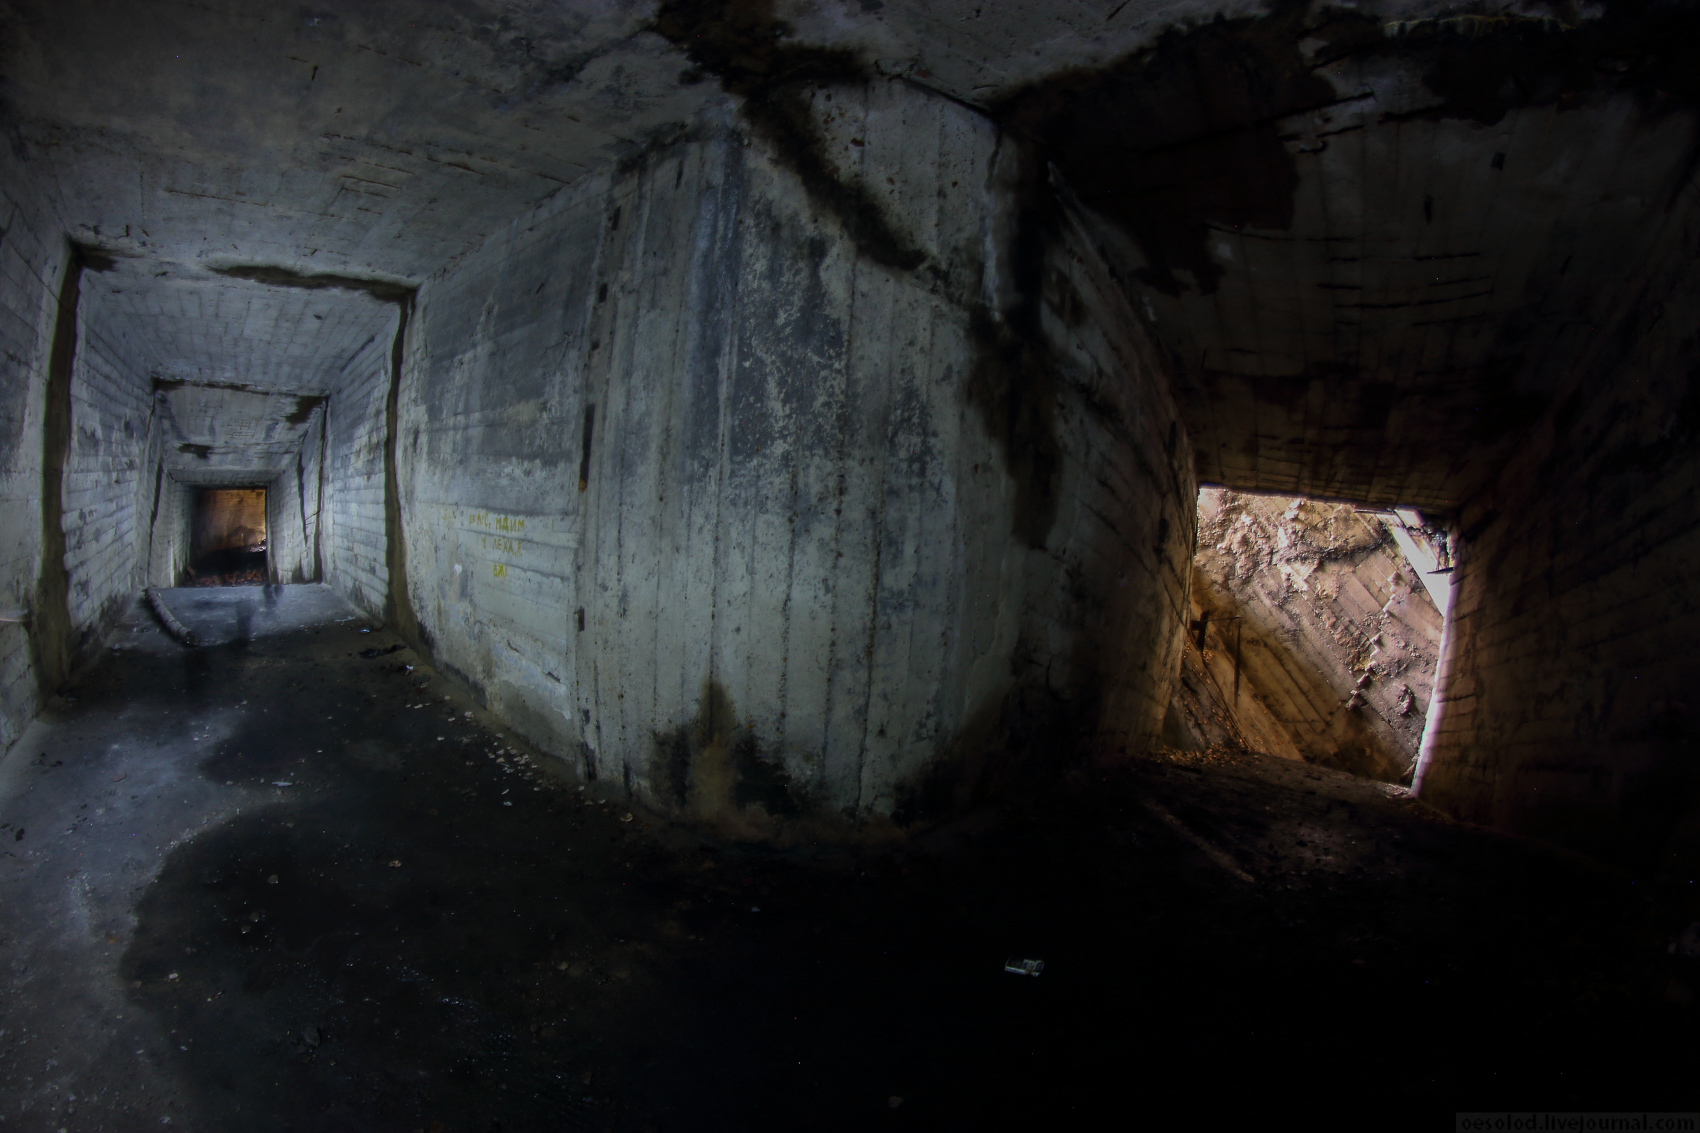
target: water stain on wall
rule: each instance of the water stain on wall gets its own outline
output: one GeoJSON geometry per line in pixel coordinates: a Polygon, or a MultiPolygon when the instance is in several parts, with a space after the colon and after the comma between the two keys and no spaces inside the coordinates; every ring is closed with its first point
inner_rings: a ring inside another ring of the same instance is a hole
{"type": "Polygon", "coordinates": [[[827,141],[813,115],[805,89],[810,84],[860,81],[869,77],[868,68],[849,50],[786,42],[792,27],[775,15],[773,1],[669,0],[661,4],[651,26],[681,50],[700,71],[713,74],[727,92],[744,97],[742,115],[798,179],[814,205],[838,220],[862,256],[882,266],[911,272],[927,259],[864,186],[839,174],[826,157],[827,141]]]}
{"type": "Polygon", "coordinates": [[[703,682],[696,716],[688,723],[655,737],[650,788],[662,801],[699,820],[736,828],[758,829],[768,818],[794,816],[802,810],[781,760],[763,751],[749,726],[740,721],[729,693],[717,682],[709,678],[703,682]]]}

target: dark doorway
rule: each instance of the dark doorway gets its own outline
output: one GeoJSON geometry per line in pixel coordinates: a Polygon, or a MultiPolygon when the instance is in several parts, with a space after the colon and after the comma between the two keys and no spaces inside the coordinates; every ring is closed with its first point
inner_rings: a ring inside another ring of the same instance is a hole
{"type": "Polygon", "coordinates": [[[192,521],[188,584],[193,586],[262,585],[267,577],[266,489],[261,488],[202,489],[198,494],[192,521]]]}

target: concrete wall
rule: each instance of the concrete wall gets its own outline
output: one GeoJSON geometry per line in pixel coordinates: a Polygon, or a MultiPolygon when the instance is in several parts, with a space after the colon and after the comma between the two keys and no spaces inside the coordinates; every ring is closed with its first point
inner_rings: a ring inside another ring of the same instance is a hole
{"type": "Polygon", "coordinates": [[[155,491],[150,501],[150,511],[147,562],[147,586],[174,587],[185,581],[185,571],[190,563],[190,535],[197,487],[172,478],[168,471],[156,464],[153,473],[155,491]]]}
{"type": "Polygon", "coordinates": [[[390,386],[391,341],[380,336],[370,339],[348,359],[333,383],[334,391],[325,405],[323,503],[319,535],[324,579],[360,610],[382,619],[389,586],[385,530],[385,487],[384,464],[385,408],[390,386]]]}
{"type": "MultiPolygon", "coordinates": [[[[171,429],[156,429],[155,455],[149,458],[142,493],[143,558],[147,585],[171,587],[186,582],[185,569],[207,548],[197,547],[194,529],[197,497],[204,490],[263,481],[266,495],[264,512],[270,581],[281,583],[313,582],[322,580],[324,551],[319,526],[322,497],[326,495],[324,450],[328,440],[326,401],[316,398],[317,404],[307,413],[303,438],[294,452],[287,455],[283,471],[196,470],[194,478],[170,465],[171,429]]],[[[361,465],[351,461],[345,463],[359,477],[361,465]]],[[[356,499],[359,491],[349,491],[346,498],[356,499]]]]}
{"type": "MultiPolygon", "coordinates": [[[[1178,655],[1193,530],[1192,456],[1136,320],[1079,221],[1058,207],[1042,222],[1025,208],[1037,177],[985,119],[905,86],[817,88],[798,102],[805,144],[710,117],[689,137],[563,192],[422,290],[408,347],[397,443],[410,605],[436,657],[533,738],[652,805],[752,827],[796,811],[909,820],[963,803],[1021,762],[1144,743],[1157,733],[1178,655]]],[[[342,394],[331,404],[333,485],[350,436],[342,394]]],[[[376,436],[364,432],[368,466],[377,471],[376,436]]]]}
{"type": "Polygon", "coordinates": [[[321,573],[321,550],[318,528],[323,476],[322,450],[325,438],[325,412],[322,406],[313,411],[303,442],[290,466],[272,481],[267,492],[270,581],[282,583],[319,582],[321,573]]]}
{"type": "MultiPolygon", "coordinates": [[[[70,249],[54,216],[37,197],[10,147],[0,147],[0,534],[0,615],[10,618],[33,608],[40,558],[42,522],[40,511],[43,391],[58,294],[65,273],[70,249]]],[[[0,751],[12,743],[37,710],[38,692],[27,626],[15,621],[0,622],[0,751]]]]}
{"type": "Polygon", "coordinates": [[[158,450],[152,400],[141,356],[106,307],[110,292],[94,283],[105,264],[98,256],[76,257],[51,211],[35,196],[29,174],[10,151],[0,157],[0,207],[7,213],[0,225],[0,390],[0,525],[6,544],[0,563],[0,616],[30,613],[30,627],[0,621],[0,744],[13,741],[49,691],[95,650],[142,583],[152,479],[142,473],[158,450]],[[61,366],[59,434],[53,449],[58,468],[57,499],[44,513],[44,461],[50,369],[61,366]],[[56,514],[64,545],[46,571],[42,560],[44,528],[56,514]]]}
{"type": "Polygon", "coordinates": [[[1700,279],[1690,262],[1699,233],[1692,222],[1677,222],[1667,236],[1665,257],[1648,265],[1648,288],[1664,301],[1636,304],[1623,333],[1597,345],[1585,378],[1545,416],[1522,452],[1459,517],[1461,548],[1445,664],[1450,670],[1424,776],[1422,798],[1461,816],[1555,839],[1594,853],[1672,869],[1678,860],[1700,861],[1700,698],[1696,698],[1693,639],[1700,622],[1695,563],[1700,561],[1700,339],[1700,279]]]}

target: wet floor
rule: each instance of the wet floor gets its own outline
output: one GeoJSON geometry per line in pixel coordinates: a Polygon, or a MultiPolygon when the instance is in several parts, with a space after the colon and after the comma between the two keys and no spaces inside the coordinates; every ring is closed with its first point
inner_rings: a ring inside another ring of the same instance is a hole
{"type": "Polygon", "coordinates": [[[1620,877],[1533,843],[1448,823],[1381,786],[1276,760],[1168,759],[1067,778],[1008,807],[895,848],[747,847],[663,823],[578,782],[495,724],[413,655],[373,628],[319,586],[174,592],[175,609],[214,644],[184,650],[139,608],[111,653],[0,762],[0,960],[0,1130],[557,1130],[1086,1128],[1284,1119],[1340,1128],[1440,1128],[1456,1109],[1692,1109],[1696,1065],[1695,966],[1677,939],[1696,913],[1685,879],[1620,877]],[[1044,960],[1039,977],[1005,973],[1006,960],[1044,960]]]}

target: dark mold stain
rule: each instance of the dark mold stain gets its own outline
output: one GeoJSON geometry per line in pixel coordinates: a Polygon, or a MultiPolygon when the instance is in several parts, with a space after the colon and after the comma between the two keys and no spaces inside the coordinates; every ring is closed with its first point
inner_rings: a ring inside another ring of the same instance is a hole
{"type": "Polygon", "coordinates": [[[385,406],[384,471],[384,499],[387,577],[386,622],[401,637],[426,657],[431,656],[428,635],[424,634],[413,609],[408,588],[406,553],[397,461],[398,419],[407,328],[413,307],[412,291],[407,291],[397,303],[397,321],[390,354],[389,387],[385,406]]]}
{"type": "Polygon", "coordinates": [[[1364,17],[1346,17],[1317,28],[1305,28],[1303,6],[1289,5],[1265,18],[1216,21],[1195,29],[1168,31],[1154,46],[1105,69],[1066,72],[1014,93],[994,107],[995,115],[1013,131],[1033,141],[1060,172],[1082,203],[1106,216],[1136,238],[1148,261],[1139,278],[1171,296],[1189,288],[1214,292],[1224,271],[1206,249],[1208,227],[1287,229],[1292,223],[1298,176],[1294,158],[1280,139],[1279,119],[1338,102],[1333,86],[1306,62],[1297,44],[1301,38],[1360,41],[1380,34],[1379,25],[1364,17]]]}
{"type": "Polygon", "coordinates": [[[1514,375],[1522,369],[1522,358],[1511,358],[1488,366],[1480,373],[1475,382],[1476,400],[1469,433],[1478,441],[1487,442],[1496,441],[1521,431],[1534,422],[1551,400],[1546,394],[1520,391],[1515,388],[1514,375]]]}
{"type": "Polygon", "coordinates": [[[310,417],[313,411],[325,402],[326,397],[322,395],[297,395],[294,410],[283,418],[289,425],[298,426],[305,424],[310,417]]]}
{"type": "Polygon", "coordinates": [[[789,817],[802,813],[803,807],[779,758],[763,753],[754,735],[740,723],[729,693],[713,679],[704,682],[695,719],[670,731],[656,734],[651,790],[665,804],[709,819],[756,807],[770,817],[789,817]]]}
{"type": "MultiPolygon", "coordinates": [[[[589,403],[584,407],[581,447],[581,455],[578,482],[578,489],[581,493],[587,490],[591,464],[594,433],[595,409],[594,403],[589,403]]],[[[580,627],[582,630],[582,615],[580,627]]]]}
{"type": "MultiPolygon", "coordinates": [[[[1672,462],[1695,452],[1695,441],[1700,438],[1700,367],[1692,367],[1686,376],[1681,395],[1668,410],[1658,416],[1655,435],[1648,440],[1646,427],[1636,431],[1636,435],[1611,447],[1602,457],[1598,469],[1601,476],[1612,476],[1631,471],[1651,476],[1667,475],[1667,468],[1672,462]]],[[[1619,405],[1609,414],[1603,414],[1596,430],[1605,434],[1623,415],[1626,407],[1619,405]]]]}
{"type": "Polygon", "coordinates": [[[209,269],[218,275],[273,286],[311,290],[336,289],[362,292],[382,301],[399,303],[410,302],[417,289],[413,285],[388,280],[340,275],[329,273],[302,273],[285,267],[265,265],[234,265],[209,269]]]}
{"type": "Polygon", "coordinates": [[[698,70],[716,75],[725,91],[744,98],[743,117],[799,179],[813,204],[839,221],[862,256],[885,267],[911,272],[922,265],[927,257],[895,225],[875,197],[855,181],[842,177],[825,157],[827,143],[811,113],[807,87],[812,84],[864,81],[870,74],[851,50],[786,42],[793,29],[773,13],[773,0],[664,0],[657,12],[651,28],[682,50],[698,70]]]}
{"type": "Polygon", "coordinates": [[[692,758],[694,725],[684,725],[662,736],[658,736],[656,742],[656,780],[653,786],[666,802],[682,811],[687,803],[690,784],[690,766],[692,758]]]}
{"type": "MultiPolygon", "coordinates": [[[[638,138],[615,161],[613,167],[614,175],[619,178],[637,173],[653,163],[662,155],[675,149],[680,144],[704,135],[707,131],[696,129],[682,123],[670,123],[657,128],[638,138]]],[[[609,231],[618,231],[621,220],[621,207],[615,206],[609,214],[609,231]]]]}
{"type": "Polygon", "coordinates": [[[1062,461],[1062,449],[1057,437],[1056,406],[1057,370],[1046,344],[981,310],[970,320],[976,355],[965,389],[969,400],[978,409],[987,434],[999,445],[1016,492],[1011,516],[1014,533],[1023,545],[1035,550],[1044,549],[1056,517],[1054,481],[1062,461]]]}
{"type": "Polygon", "coordinates": [[[116,265],[116,253],[86,245],[78,244],[75,249],[83,270],[101,273],[113,270],[116,265]]]}
{"type": "Polygon", "coordinates": [[[1027,643],[1018,643],[1010,665],[1016,684],[1007,695],[983,705],[964,724],[945,753],[896,789],[893,819],[899,826],[927,825],[959,815],[998,798],[1014,798],[1027,791],[1041,791],[1068,775],[1092,755],[1099,732],[1105,686],[1095,634],[1077,634],[1067,657],[1041,657],[1027,643]],[[1052,671],[1068,673],[1067,684],[1052,687],[1052,671]]]}
{"type": "Polygon", "coordinates": [[[801,807],[791,791],[790,779],[779,760],[762,757],[754,737],[746,734],[731,749],[732,765],[735,775],[732,799],[739,808],[758,806],[768,814],[777,817],[791,817],[801,813],[801,807]]]}
{"type": "MultiPolygon", "coordinates": [[[[1056,517],[1054,481],[1063,459],[1056,417],[1061,368],[1043,333],[1041,305],[1044,297],[1046,246],[1057,233],[1061,205],[1031,151],[1010,155],[1021,162],[1016,188],[1016,221],[1008,266],[1016,295],[1009,311],[1000,316],[982,306],[974,309],[969,323],[975,358],[964,391],[978,411],[987,434],[999,445],[1016,491],[1012,517],[1014,534],[1026,547],[1043,549],[1056,517]]],[[[1056,297],[1071,308],[1083,302],[1071,284],[1056,297]]],[[[1056,294],[1058,277],[1067,285],[1067,278],[1053,272],[1052,291],[1056,294]]]]}
{"type": "Polygon", "coordinates": [[[1601,17],[1573,24],[1550,18],[1466,15],[1388,25],[1390,34],[1376,51],[1418,55],[1424,62],[1424,84],[1443,100],[1437,105],[1406,117],[1462,119],[1493,126],[1516,108],[1555,105],[1564,110],[1619,91],[1634,92],[1650,114],[1663,114],[1674,102],[1691,107],[1700,97],[1700,15],[1691,8],[1638,1],[1607,6],[1601,17]]]}

